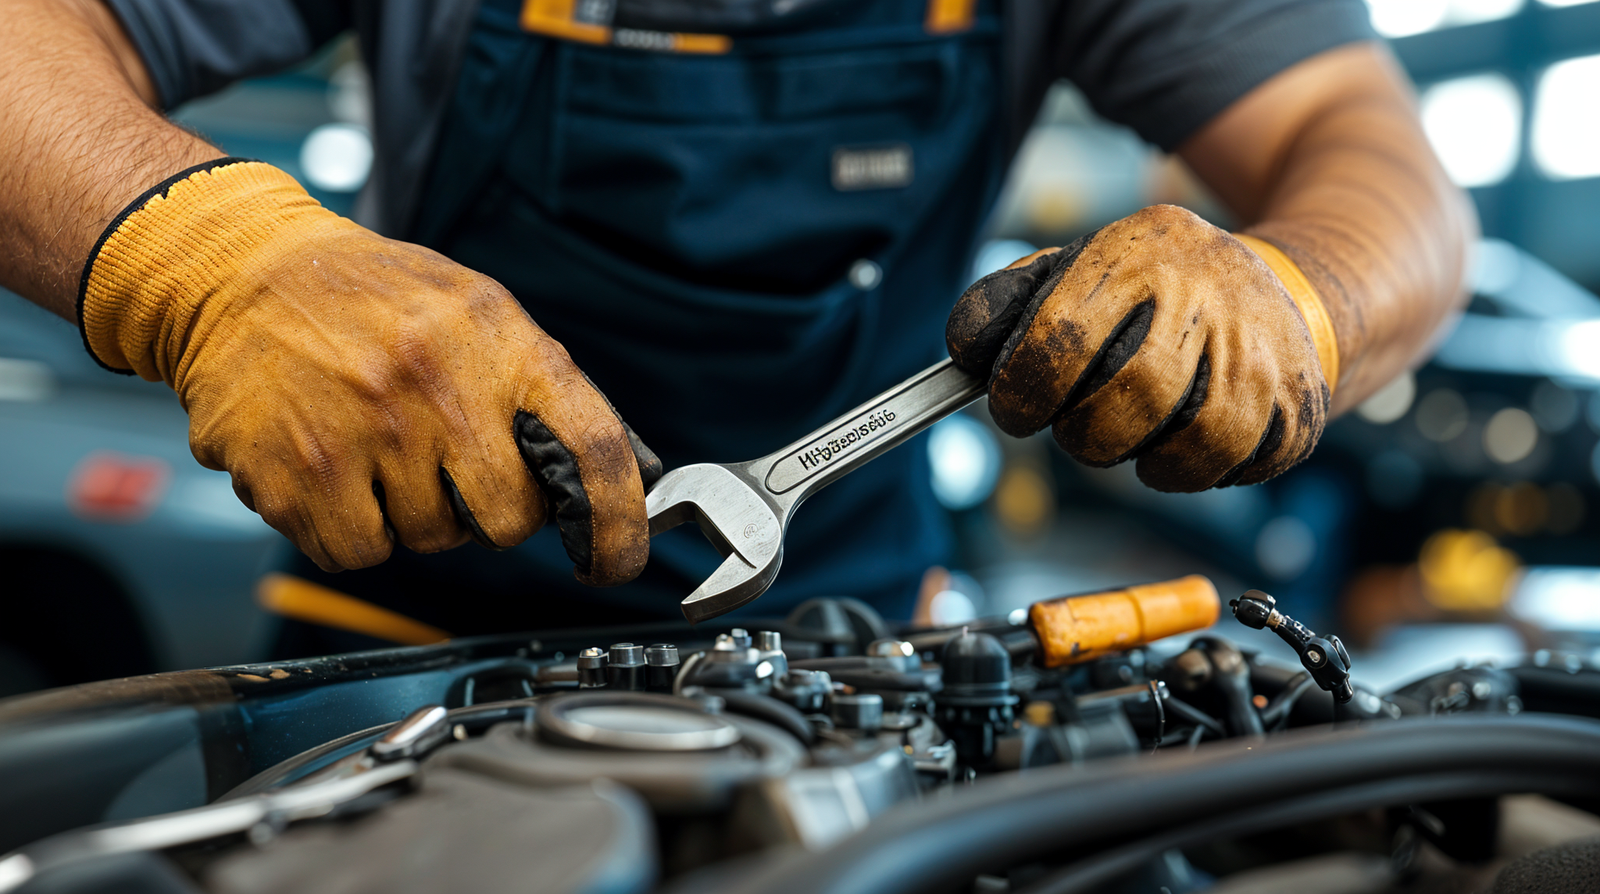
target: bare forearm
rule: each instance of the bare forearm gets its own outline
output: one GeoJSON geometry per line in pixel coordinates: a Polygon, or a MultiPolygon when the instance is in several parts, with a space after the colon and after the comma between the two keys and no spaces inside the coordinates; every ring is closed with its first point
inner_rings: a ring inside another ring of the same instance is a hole
{"type": "Polygon", "coordinates": [[[1327,53],[1298,75],[1340,88],[1306,98],[1275,94],[1290,85],[1268,83],[1256,109],[1229,111],[1291,119],[1295,126],[1280,135],[1268,117],[1244,130],[1278,145],[1253,167],[1218,164],[1214,151],[1189,159],[1253,225],[1246,230],[1281,247],[1312,281],[1327,309],[1337,336],[1341,367],[1332,407],[1336,413],[1353,407],[1421,357],[1441,325],[1462,302],[1466,252],[1476,233],[1476,220],[1468,200],[1441,169],[1422,132],[1404,82],[1385,52],[1369,45],[1327,53]]]}
{"type": "Polygon", "coordinates": [[[150,107],[156,98],[150,80],[114,17],[96,0],[0,0],[0,86],[0,284],[71,320],[81,269],[98,236],[114,216],[144,190],[179,170],[223,154],[213,146],[174,125],[150,107]]]}
{"type": "Polygon", "coordinates": [[[1434,161],[1410,108],[1394,98],[1361,97],[1327,110],[1310,124],[1286,160],[1284,176],[1263,210],[1263,220],[1249,231],[1281,246],[1316,285],[1333,322],[1343,360],[1340,386],[1335,394],[1335,412],[1353,407],[1421,357],[1442,322],[1461,302],[1469,233],[1477,226],[1470,206],[1434,161]]]}

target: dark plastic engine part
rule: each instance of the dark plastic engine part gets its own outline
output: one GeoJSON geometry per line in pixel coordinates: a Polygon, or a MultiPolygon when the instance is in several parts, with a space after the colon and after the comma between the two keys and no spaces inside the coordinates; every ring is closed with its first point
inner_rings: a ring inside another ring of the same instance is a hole
{"type": "Polygon", "coordinates": [[[1236,644],[1220,637],[1200,636],[1191,641],[1191,651],[1198,651],[1211,666],[1209,684],[1220,696],[1225,709],[1225,720],[1230,736],[1259,736],[1265,733],[1263,721],[1252,700],[1254,696],[1248,663],[1236,644]]]}
{"type": "Polygon", "coordinates": [[[825,671],[795,669],[774,683],[772,695],[792,706],[804,714],[816,714],[824,711],[827,699],[832,690],[831,676],[825,671]]]}
{"type": "Polygon", "coordinates": [[[995,637],[981,633],[964,633],[953,638],[945,649],[941,666],[944,694],[940,700],[941,704],[968,707],[996,707],[1014,705],[1018,699],[1011,691],[1011,655],[995,637]]]}
{"type": "Polygon", "coordinates": [[[395,801],[355,822],[309,824],[288,829],[265,848],[246,845],[230,849],[204,869],[205,890],[230,894],[335,894],[352,890],[353,867],[359,867],[360,891],[476,891],[526,889],[530,878],[558,877],[571,891],[638,891],[648,889],[656,875],[655,832],[651,814],[637,794],[606,780],[556,789],[507,782],[463,768],[431,768],[417,793],[395,801]],[[515,846],[493,846],[487,843],[504,841],[507,829],[519,830],[515,846]]]}
{"type": "Polygon", "coordinates": [[[1299,622],[1277,611],[1273,597],[1261,591],[1252,589],[1230,603],[1236,618],[1246,626],[1255,629],[1271,629],[1299,655],[1302,664],[1321,688],[1332,693],[1338,704],[1347,704],[1354,696],[1354,689],[1350,681],[1350,657],[1338,636],[1321,637],[1299,622]]]}
{"type": "Polygon", "coordinates": [[[1173,690],[1183,695],[1188,696],[1205,688],[1210,681],[1214,672],[1210,658],[1204,651],[1191,647],[1168,660],[1161,671],[1161,676],[1173,690]]]}
{"type": "Polygon", "coordinates": [[[1532,654],[1529,664],[1507,669],[1518,684],[1523,710],[1587,716],[1600,716],[1600,674],[1595,666],[1576,655],[1540,650],[1532,654]]]}
{"type": "Polygon", "coordinates": [[[776,672],[772,661],[763,659],[760,651],[752,646],[738,646],[738,638],[728,634],[718,636],[712,649],[706,652],[685,671],[682,683],[684,687],[696,686],[708,689],[735,689],[751,692],[765,693],[771,688],[776,672]]]}
{"type": "MultiPolygon", "coordinates": [[[[532,735],[522,722],[502,723],[481,736],[440,749],[429,761],[428,772],[439,766],[457,766],[513,783],[546,786],[589,786],[596,778],[607,778],[640,793],[655,809],[673,813],[699,813],[729,808],[738,794],[756,781],[787,775],[806,761],[806,749],[791,734],[759,721],[732,713],[718,716],[739,730],[740,740],[727,748],[675,753],[587,747],[547,740],[536,724],[532,735]]],[[[616,715],[630,713],[629,701],[670,698],[646,693],[610,693],[625,702],[612,703],[609,710],[616,715]]],[[[559,699],[587,697],[589,692],[553,697],[559,699]]]]}
{"type": "Polygon", "coordinates": [[[1398,690],[1392,696],[1393,700],[1416,714],[1492,713],[1519,714],[1523,709],[1518,680],[1506,671],[1489,667],[1467,667],[1436,674],[1398,690]]]}
{"type": "Polygon", "coordinates": [[[1001,737],[996,744],[994,765],[996,770],[1017,770],[1063,763],[1076,763],[1097,758],[1137,753],[1140,749],[1140,741],[1121,702],[1114,698],[1095,701],[1079,701],[1074,709],[1076,717],[1073,721],[1039,726],[1024,722],[1018,735],[1001,737]]]}
{"type": "Polygon", "coordinates": [[[911,757],[899,745],[869,737],[851,749],[823,748],[814,753],[815,764],[767,781],[747,802],[734,831],[736,838],[748,838],[759,844],[796,843],[816,852],[867,826],[869,821],[891,807],[919,797],[919,786],[911,757]]]}
{"type": "Polygon", "coordinates": [[[980,768],[990,766],[994,755],[996,738],[1010,730],[1018,697],[1011,692],[1011,655],[996,637],[981,633],[963,633],[951,639],[944,649],[942,665],[943,692],[938,698],[936,720],[953,740],[962,763],[968,767],[980,768]]]}
{"type": "Polygon", "coordinates": [[[652,692],[671,693],[676,675],[680,667],[680,657],[676,646],[669,644],[653,644],[645,650],[646,665],[646,689],[652,692]]]}
{"type": "Polygon", "coordinates": [[[606,671],[607,685],[614,690],[633,691],[642,691],[645,687],[645,674],[646,662],[643,647],[632,643],[617,643],[610,647],[608,665],[606,671]]]}
{"type": "Polygon", "coordinates": [[[942,673],[938,667],[907,672],[896,669],[893,659],[864,656],[852,656],[840,658],[806,660],[795,664],[798,669],[827,672],[834,680],[857,688],[876,691],[912,692],[929,693],[942,691],[942,673]]]}
{"type": "Polygon", "coordinates": [[[598,648],[586,648],[579,652],[576,664],[580,688],[603,688],[607,682],[606,672],[607,662],[607,653],[598,648]]]}
{"type": "Polygon", "coordinates": [[[867,731],[874,731],[882,728],[884,720],[884,704],[882,696],[872,693],[863,693],[854,695],[834,694],[831,708],[834,725],[840,728],[867,731]]]}
{"type": "Polygon", "coordinates": [[[822,597],[808,600],[795,607],[786,618],[786,623],[798,628],[816,632],[817,641],[829,644],[824,655],[838,656],[860,651],[867,643],[890,636],[888,628],[880,615],[870,606],[860,600],[844,597],[834,598],[822,597]]]}
{"type": "Polygon", "coordinates": [[[1146,655],[1144,649],[1134,648],[1123,652],[1108,654],[1087,664],[1093,689],[1108,689],[1144,683],[1148,678],[1146,664],[1146,655]]]}

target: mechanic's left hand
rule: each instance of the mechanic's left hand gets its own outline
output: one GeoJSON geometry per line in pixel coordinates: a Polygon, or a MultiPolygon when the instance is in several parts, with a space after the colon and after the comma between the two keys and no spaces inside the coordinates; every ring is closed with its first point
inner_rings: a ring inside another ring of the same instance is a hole
{"type": "Polygon", "coordinates": [[[1309,455],[1323,430],[1331,396],[1309,328],[1282,282],[1244,243],[1185,209],[1153,205],[1062,248],[1036,253],[973,284],[957,303],[946,326],[950,355],[962,369],[989,377],[989,410],[1000,429],[1020,438],[1053,423],[1055,440],[1080,462],[1101,468],[1136,458],[1138,478],[1159,491],[1186,491],[1259,482],[1280,474],[1309,455]]]}

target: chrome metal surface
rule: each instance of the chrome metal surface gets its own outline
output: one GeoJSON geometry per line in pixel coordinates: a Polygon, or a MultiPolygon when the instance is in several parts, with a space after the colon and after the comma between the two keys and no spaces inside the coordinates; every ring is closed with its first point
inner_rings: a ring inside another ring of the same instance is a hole
{"type": "Polygon", "coordinates": [[[596,688],[605,686],[608,655],[607,651],[591,646],[580,651],[576,663],[577,672],[580,688],[596,688]]]}
{"type": "Polygon", "coordinates": [[[676,667],[680,663],[678,650],[675,645],[667,644],[655,644],[646,649],[646,660],[648,665],[660,667],[676,667]]]}
{"type": "Polygon", "coordinates": [[[756,599],[771,585],[781,567],[784,530],[798,505],[810,495],[983,395],[986,383],[946,360],[906,380],[778,451],[750,462],[727,464],[695,464],[671,470],[660,479],[646,497],[652,536],[693,520],[725,559],[721,566],[680,604],[691,623],[714,618],[756,599]]]}
{"type": "Polygon", "coordinates": [[[633,666],[645,663],[644,647],[631,643],[618,643],[611,646],[609,652],[609,661],[611,665],[622,665],[633,666]]]}
{"type": "Polygon", "coordinates": [[[370,746],[369,750],[374,759],[385,762],[406,758],[414,758],[443,742],[450,734],[450,726],[447,719],[448,711],[441,705],[428,705],[414,711],[370,746]]]}
{"type": "Polygon", "coordinates": [[[380,788],[415,776],[418,766],[414,760],[402,759],[351,775],[297,785],[258,795],[215,803],[203,807],[59,834],[28,845],[0,859],[0,894],[15,890],[42,872],[79,861],[114,854],[164,849],[247,832],[264,823],[277,827],[291,822],[325,816],[336,808],[380,788]]]}
{"type": "Polygon", "coordinates": [[[910,642],[891,639],[875,640],[868,646],[867,654],[872,656],[896,658],[907,658],[916,656],[916,649],[910,642]]]}

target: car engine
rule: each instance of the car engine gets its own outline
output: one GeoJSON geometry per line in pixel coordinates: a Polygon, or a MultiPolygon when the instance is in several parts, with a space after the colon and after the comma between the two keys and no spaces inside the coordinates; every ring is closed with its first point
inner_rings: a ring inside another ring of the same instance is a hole
{"type": "MultiPolygon", "coordinates": [[[[1600,674],[1582,662],[1544,653],[1520,668],[1461,666],[1383,695],[1352,684],[1345,647],[1282,614],[1268,595],[1252,590],[1229,605],[1239,623],[1278,634],[1282,649],[1244,648],[1213,630],[1151,642],[1125,625],[1097,628],[1109,603],[1068,598],[954,629],[892,629],[867,606],[849,599],[813,599],[779,622],[701,632],[678,626],[674,643],[656,641],[659,629],[490,638],[431,647],[142,678],[67,690],[0,707],[0,781],[61,774],[63,735],[126,713],[141,724],[174,709],[199,717],[196,745],[210,792],[177,811],[128,806],[131,818],[53,830],[17,788],[4,834],[21,847],[0,858],[0,892],[72,894],[107,891],[255,894],[384,892],[913,891],[1197,891],[1222,874],[1324,851],[1368,851],[1396,885],[1429,869],[1423,851],[1471,865],[1487,859],[1500,794],[1543,791],[1583,806],[1600,794],[1600,723],[1579,716],[1600,714],[1600,674]],[[401,707],[403,718],[341,734],[367,711],[401,707]],[[1059,612],[1070,612],[1077,640],[1061,653],[1059,612]]],[[[158,791],[160,761],[107,784],[107,792],[158,791]]],[[[1146,629],[1160,606],[1117,596],[1138,609],[1146,629]]],[[[123,747],[136,748],[147,730],[131,727],[123,747]]]]}

